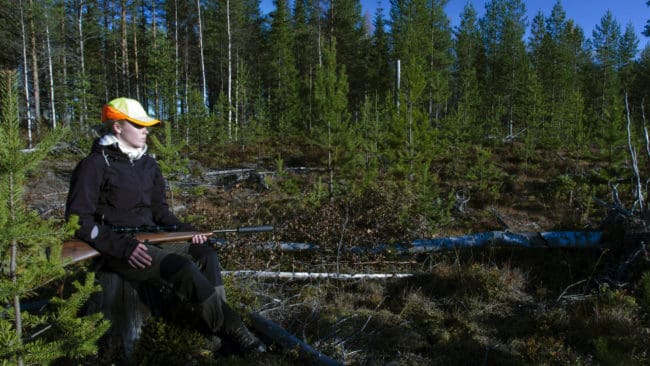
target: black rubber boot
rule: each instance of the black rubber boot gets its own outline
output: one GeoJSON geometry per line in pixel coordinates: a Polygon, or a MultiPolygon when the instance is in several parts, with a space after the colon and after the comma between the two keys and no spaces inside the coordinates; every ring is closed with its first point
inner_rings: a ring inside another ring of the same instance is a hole
{"type": "Polygon", "coordinates": [[[224,319],[224,330],[227,335],[233,338],[244,351],[252,351],[261,353],[266,352],[266,345],[248,329],[240,317],[227,303],[223,303],[222,308],[224,319]]]}
{"type": "Polygon", "coordinates": [[[233,330],[227,332],[227,334],[233,338],[240,346],[244,351],[250,351],[262,353],[266,352],[266,345],[258,338],[242,323],[239,327],[233,330]]]}

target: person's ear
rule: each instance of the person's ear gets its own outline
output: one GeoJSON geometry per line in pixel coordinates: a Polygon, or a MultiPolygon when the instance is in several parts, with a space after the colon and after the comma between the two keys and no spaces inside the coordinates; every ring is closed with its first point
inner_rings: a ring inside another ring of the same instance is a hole
{"type": "Polygon", "coordinates": [[[121,133],[121,126],[119,122],[118,121],[114,121],[112,125],[112,129],[115,134],[117,134],[121,133]]]}

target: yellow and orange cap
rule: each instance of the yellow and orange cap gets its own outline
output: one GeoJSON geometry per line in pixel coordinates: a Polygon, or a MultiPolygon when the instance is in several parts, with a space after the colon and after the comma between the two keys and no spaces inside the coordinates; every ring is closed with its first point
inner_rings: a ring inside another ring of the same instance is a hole
{"type": "Polygon", "coordinates": [[[140,126],[149,127],[160,123],[160,121],[149,116],[139,102],[133,99],[121,97],[112,100],[102,107],[101,121],[104,122],[114,120],[126,120],[140,126]]]}

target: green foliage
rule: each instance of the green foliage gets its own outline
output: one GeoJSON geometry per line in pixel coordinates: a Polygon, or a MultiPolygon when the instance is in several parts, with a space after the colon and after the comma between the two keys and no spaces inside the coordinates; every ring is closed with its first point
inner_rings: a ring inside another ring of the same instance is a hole
{"type": "Polygon", "coordinates": [[[40,314],[31,314],[21,310],[21,303],[35,298],[38,289],[45,284],[62,277],[65,273],[60,257],[61,245],[64,237],[70,236],[77,226],[74,219],[65,226],[54,220],[42,220],[36,212],[27,208],[23,196],[27,174],[36,170],[46,155],[67,131],[62,129],[54,130],[43,138],[33,153],[22,152],[23,143],[19,128],[17,92],[14,72],[2,71],[0,75],[0,100],[2,104],[0,126],[0,177],[0,252],[2,272],[0,278],[0,303],[7,304],[5,316],[0,317],[1,334],[0,347],[2,358],[12,362],[32,364],[46,364],[60,357],[67,356],[76,357],[96,353],[95,341],[106,331],[108,325],[97,316],[78,317],[77,313],[82,303],[94,290],[92,277],[88,278],[84,286],[76,285],[77,293],[65,300],[52,300],[59,305],[57,311],[40,314]],[[57,337],[44,336],[31,337],[49,323],[57,332],[57,337]]]}
{"type": "Polygon", "coordinates": [[[67,359],[78,359],[97,353],[97,344],[99,340],[110,327],[110,323],[104,319],[102,313],[97,313],[81,317],[77,316],[82,308],[89,298],[91,294],[101,290],[100,286],[95,283],[95,273],[90,271],[86,273],[85,282],[82,284],[76,281],[73,284],[75,292],[67,298],[63,299],[58,297],[52,299],[52,303],[58,308],[51,319],[55,332],[55,336],[50,338],[60,341],[67,359]]]}
{"type": "Polygon", "coordinates": [[[326,186],[323,182],[321,177],[318,177],[311,190],[307,193],[305,198],[308,205],[314,208],[318,208],[326,201],[329,196],[329,194],[326,186]]]}
{"type": "Polygon", "coordinates": [[[181,151],[186,145],[185,141],[181,141],[174,143],[172,128],[171,123],[164,123],[164,139],[162,142],[155,134],[151,138],[156,151],[159,164],[163,175],[169,180],[177,180],[181,175],[185,174],[189,171],[187,167],[188,159],[183,157],[180,153],[181,151]]]}
{"type": "Polygon", "coordinates": [[[223,279],[228,301],[228,303],[238,307],[243,306],[245,309],[240,312],[247,313],[257,310],[261,304],[259,299],[254,292],[254,290],[240,283],[232,276],[224,276],[223,279]]]}
{"type": "Polygon", "coordinates": [[[475,155],[472,157],[472,162],[468,164],[469,167],[466,172],[466,179],[473,183],[473,190],[478,197],[483,200],[492,201],[497,200],[500,195],[500,178],[502,173],[498,167],[494,164],[494,160],[492,156],[492,152],[488,149],[477,146],[474,150],[475,155]]]}
{"type": "Polygon", "coordinates": [[[206,340],[201,334],[192,328],[184,327],[164,321],[164,320],[153,316],[144,326],[140,337],[134,346],[132,357],[136,364],[141,365],[182,365],[187,364],[190,360],[201,357],[206,340]]]}
{"type": "Polygon", "coordinates": [[[270,62],[269,63],[270,69],[268,73],[271,79],[269,83],[270,95],[270,115],[274,128],[281,140],[286,141],[289,136],[299,130],[300,109],[298,92],[299,88],[296,65],[292,50],[294,42],[289,20],[288,2],[284,0],[275,0],[276,10],[270,14],[272,19],[269,37],[270,62]]]}

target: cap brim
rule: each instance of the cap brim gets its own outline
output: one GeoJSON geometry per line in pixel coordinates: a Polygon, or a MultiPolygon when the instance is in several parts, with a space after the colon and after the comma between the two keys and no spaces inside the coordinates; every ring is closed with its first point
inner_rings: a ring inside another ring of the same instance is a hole
{"type": "Polygon", "coordinates": [[[125,119],[137,125],[145,127],[148,127],[160,124],[160,120],[154,119],[147,116],[143,116],[138,118],[130,117],[126,117],[125,119]]]}

